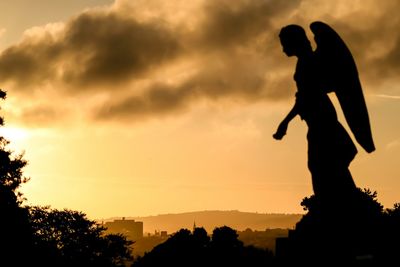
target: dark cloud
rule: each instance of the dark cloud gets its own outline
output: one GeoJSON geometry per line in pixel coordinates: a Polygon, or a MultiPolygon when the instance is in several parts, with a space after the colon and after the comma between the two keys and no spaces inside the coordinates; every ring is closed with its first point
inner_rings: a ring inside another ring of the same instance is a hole
{"type": "Polygon", "coordinates": [[[335,18],[328,16],[326,20],[342,37],[350,49],[356,61],[362,81],[366,90],[374,91],[385,90],[382,86],[389,80],[395,80],[399,83],[398,76],[400,69],[400,34],[399,30],[400,25],[400,21],[397,10],[400,10],[400,2],[395,0],[388,0],[380,2],[368,1],[361,5],[359,9],[344,16],[335,18]]]}
{"type": "Polygon", "coordinates": [[[47,36],[42,38],[39,42],[27,39],[17,45],[11,47],[2,52],[0,56],[0,66],[1,80],[2,82],[11,81],[21,86],[21,88],[28,87],[29,88],[36,87],[37,82],[41,84],[48,80],[52,80],[56,73],[55,64],[60,56],[61,50],[58,43],[54,42],[50,36],[47,36]]]}
{"type": "Polygon", "coordinates": [[[227,99],[232,99],[244,101],[255,101],[255,98],[262,98],[265,84],[265,80],[262,76],[257,74],[255,70],[247,69],[237,62],[232,64],[233,68],[229,68],[225,65],[221,66],[216,66],[211,64],[200,72],[195,74],[186,81],[178,84],[156,83],[149,87],[144,94],[138,96],[134,96],[120,100],[109,102],[102,106],[96,115],[96,119],[127,118],[133,118],[138,119],[154,115],[161,115],[184,110],[193,102],[202,99],[210,99],[214,100],[227,99]]]}
{"type": "Polygon", "coordinates": [[[11,122],[16,122],[26,127],[37,128],[46,127],[50,125],[54,126],[57,125],[66,125],[67,121],[69,122],[71,117],[70,114],[66,108],[59,105],[52,106],[51,100],[46,103],[38,103],[24,107],[19,106],[15,109],[6,109],[4,113],[6,119],[6,123],[11,122]]]}
{"type": "Polygon", "coordinates": [[[23,109],[21,114],[19,116],[20,120],[26,125],[33,127],[39,127],[50,124],[50,123],[54,124],[56,121],[60,122],[64,120],[66,113],[60,108],[54,107],[47,105],[42,105],[40,106],[36,106],[23,109]]]}
{"type": "Polygon", "coordinates": [[[88,13],[80,16],[68,24],[63,42],[66,46],[65,51],[73,51],[73,57],[81,57],[76,59],[82,62],[81,68],[72,69],[68,69],[64,77],[68,83],[70,81],[82,85],[94,83],[99,84],[106,82],[113,85],[122,83],[128,80],[136,78],[154,66],[162,63],[176,56],[179,50],[179,42],[174,35],[161,25],[157,24],[140,23],[131,18],[121,17],[115,14],[95,14],[88,13]]]}
{"type": "Polygon", "coordinates": [[[400,36],[398,36],[396,41],[394,45],[391,49],[388,50],[388,52],[385,57],[382,58],[382,61],[387,64],[383,64],[388,67],[386,68],[390,71],[391,69],[390,74],[394,74],[398,75],[400,68],[400,36]]]}
{"type": "Polygon", "coordinates": [[[286,59],[281,50],[277,35],[280,28],[286,24],[297,23],[308,29],[309,23],[316,19],[325,21],[338,31],[353,52],[364,82],[376,88],[389,76],[396,78],[400,65],[400,35],[397,30],[400,25],[396,12],[400,4],[396,1],[386,1],[380,4],[369,2],[342,14],[337,11],[343,9],[345,1],[331,2],[329,8],[314,0],[302,0],[280,1],[275,0],[201,1],[193,14],[187,14],[187,20],[183,19],[178,24],[170,14],[174,9],[157,10],[157,1],[152,1],[145,13],[150,16],[140,16],[140,5],[146,5],[146,0],[132,7],[135,12],[128,12],[129,0],[124,2],[124,10],[112,7],[108,9],[87,11],[71,19],[55,32],[43,27],[28,35],[19,43],[3,51],[0,56],[0,81],[14,83],[13,89],[27,95],[39,89],[52,88],[59,91],[60,101],[63,97],[88,92],[86,96],[91,106],[101,107],[93,110],[93,117],[99,120],[126,118],[142,118],[188,110],[191,104],[201,99],[215,101],[242,101],[249,102],[284,99],[294,94],[293,71],[294,61],[286,59]],[[101,100],[95,106],[91,101],[101,94],[101,100]],[[342,5],[333,13],[335,5],[342,5]]]}
{"type": "Polygon", "coordinates": [[[275,18],[284,14],[288,11],[292,10],[300,4],[301,0],[291,1],[231,1],[223,0],[221,1],[206,1],[203,11],[205,15],[205,19],[198,29],[199,35],[203,40],[206,45],[215,46],[219,49],[231,46],[242,46],[246,45],[251,41],[255,39],[261,34],[268,32],[275,35],[276,29],[270,24],[275,18]]]}
{"type": "Polygon", "coordinates": [[[61,82],[78,90],[95,85],[119,85],[138,76],[151,69],[154,65],[158,65],[174,57],[179,49],[179,42],[172,33],[157,23],[149,24],[137,22],[134,18],[128,18],[112,12],[86,12],[73,19],[65,25],[65,29],[61,32],[56,34],[47,33],[36,36],[28,36],[19,44],[6,49],[0,56],[0,65],[1,81],[14,81],[19,89],[41,86],[45,81],[56,82],[61,82]]]}
{"type": "Polygon", "coordinates": [[[230,100],[252,102],[268,99],[278,99],[287,98],[290,87],[287,81],[281,82],[267,78],[266,72],[274,72],[268,67],[267,60],[275,51],[268,51],[270,55],[265,55],[263,46],[279,48],[279,43],[276,39],[277,31],[270,22],[277,16],[284,14],[300,3],[300,1],[277,2],[272,1],[206,1],[202,11],[204,16],[195,31],[191,33],[185,41],[193,46],[189,50],[189,55],[201,53],[203,60],[196,73],[183,82],[176,84],[156,83],[148,87],[144,94],[129,97],[105,103],[99,110],[95,117],[99,119],[106,119],[125,118],[134,119],[183,111],[187,109],[190,104],[200,99],[217,100],[230,100]],[[261,51],[256,51],[260,47],[254,46],[254,40],[262,38],[261,51]],[[266,43],[267,39],[275,41],[273,45],[266,43]],[[283,87],[274,88],[269,86],[279,85],[283,87]]]}

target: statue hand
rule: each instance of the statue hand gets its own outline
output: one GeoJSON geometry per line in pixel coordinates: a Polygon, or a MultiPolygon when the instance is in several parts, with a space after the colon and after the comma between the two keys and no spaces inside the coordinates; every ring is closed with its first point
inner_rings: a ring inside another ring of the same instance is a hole
{"type": "Polygon", "coordinates": [[[276,132],[273,136],[273,138],[277,140],[281,140],[286,133],[288,126],[288,124],[284,122],[282,122],[278,127],[277,131],[276,132]]]}

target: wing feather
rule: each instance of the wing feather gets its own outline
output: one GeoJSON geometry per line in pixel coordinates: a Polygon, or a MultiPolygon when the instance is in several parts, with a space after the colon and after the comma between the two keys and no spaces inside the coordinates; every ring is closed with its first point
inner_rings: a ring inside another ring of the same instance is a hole
{"type": "Polygon", "coordinates": [[[325,82],[327,88],[326,92],[335,92],[339,101],[347,122],[354,136],[359,144],[369,153],[375,150],[367,108],[363,94],[362,88],[355,61],[349,49],[337,32],[328,25],[319,21],[311,23],[310,28],[314,35],[317,46],[315,53],[316,58],[322,69],[325,82]]]}

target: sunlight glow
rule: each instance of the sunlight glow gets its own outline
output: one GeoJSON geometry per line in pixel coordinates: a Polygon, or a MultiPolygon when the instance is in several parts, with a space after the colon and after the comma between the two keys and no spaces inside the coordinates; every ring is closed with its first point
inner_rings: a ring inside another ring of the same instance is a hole
{"type": "Polygon", "coordinates": [[[15,141],[23,140],[27,138],[29,136],[28,131],[22,128],[10,127],[2,127],[4,128],[0,128],[0,136],[2,136],[8,140],[12,142],[15,141]]]}

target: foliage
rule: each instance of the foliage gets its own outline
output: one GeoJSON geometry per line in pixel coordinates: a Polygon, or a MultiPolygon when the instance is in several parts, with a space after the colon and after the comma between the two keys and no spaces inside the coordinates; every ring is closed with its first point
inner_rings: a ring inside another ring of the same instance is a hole
{"type": "MultiPolygon", "coordinates": [[[[24,253],[26,257],[30,253],[32,233],[29,225],[27,212],[21,205],[23,200],[22,193],[18,191],[20,185],[28,181],[23,175],[22,169],[26,166],[27,162],[23,158],[23,154],[16,155],[6,147],[10,144],[4,137],[0,137],[0,213],[1,217],[0,224],[0,263],[13,261],[16,265],[25,263],[25,257],[18,257],[19,253],[24,253]]],[[[0,89],[0,99],[5,99],[6,93],[0,89]]],[[[0,126],[3,126],[4,120],[0,116],[0,126]]]]}
{"type": "Polygon", "coordinates": [[[154,266],[264,266],[273,259],[270,251],[260,249],[250,246],[244,246],[242,242],[238,239],[238,235],[236,231],[224,225],[223,227],[215,228],[210,239],[204,228],[195,228],[193,233],[186,229],[181,229],[173,235],[165,242],[157,246],[150,252],[144,255],[144,257],[140,258],[134,263],[133,267],[154,266]]]}
{"type": "Polygon", "coordinates": [[[38,255],[40,255],[40,262],[45,262],[54,266],[124,266],[125,262],[132,260],[131,249],[132,241],[128,241],[123,235],[116,234],[104,235],[105,228],[95,222],[88,219],[84,213],[65,209],[65,210],[50,209],[49,207],[29,207],[30,220],[34,233],[34,244],[38,255]]]}
{"type": "Polygon", "coordinates": [[[399,259],[396,252],[400,249],[398,242],[400,238],[400,205],[396,203],[393,209],[388,209],[384,210],[383,205],[377,200],[377,192],[369,189],[358,189],[356,193],[346,198],[339,194],[335,196],[329,203],[322,202],[315,196],[308,197],[304,198],[301,204],[304,210],[308,211],[297,224],[290,241],[293,249],[290,253],[292,258],[312,260],[321,260],[334,257],[338,261],[346,261],[350,263],[358,257],[368,255],[368,264],[376,263],[383,264],[389,259],[389,262],[398,261],[399,259]]]}
{"type": "MultiPolygon", "coordinates": [[[[0,136],[0,184],[1,202],[3,205],[7,202],[7,205],[15,205],[19,206],[22,202],[22,193],[18,191],[21,184],[26,183],[29,179],[23,175],[23,169],[27,163],[23,158],[23,154],[14,155],[12,151],[7,148],[9,141],[4,138],[0,136]]],[[[0,89],[0,99],[6,99],[6,93],[0,89]]],[[[0,117],[0,127],[4,125],[4,121],[2,117],[0,117]]]]}
{"type": "Polygon", "coordinates": [[[392,209],[386,209],[385,213],[390,217],[394,219],[399,221],[400,223],[400,203],[395,203],[392,209]]]}
{"type": "Polygon", "coordinates": [[[268,249],[275,252],[276,242],[276,238],[287,238],[288,236],[289,229],[282,229],[278,228],[272,229],[267,229],[263,231],[253,230],[247,228],[246,230],[238,232],[239,236],[238,238],[243,242],[243,244],[248,246],[251,245],[255,246],[255,247],[268,249]]]}
{"type": "Polygon", "coordinates": [[[231,248],[232,249],[240,247],[244,246],[243,245],[243,243],[239,240],[238,239],[238,235],[236,231],[231,228],[227,226],[222,226],[224,227],[215,228],[212,235],[212,243],[214,247],[218,247],[220,248],[227,249],[231,248]]]}
{"type": "Polygon", "coordinates": [[[22,193],[18,191],[21,184],[26,183],[29,179],[23,176],[22,169],[26,166],[27,162],[23,158],[23,154],[13,155],[13,152],[7,149],[7,145],[10,143],[4,137],[0,137],[0,163],[1,161],[0,170],[0,186],[3,191],[7,191],[11,194],[15,194],[15,197],[10,197],[10,201],[15,202],[19,204],[22,203],[22,193]]]}

